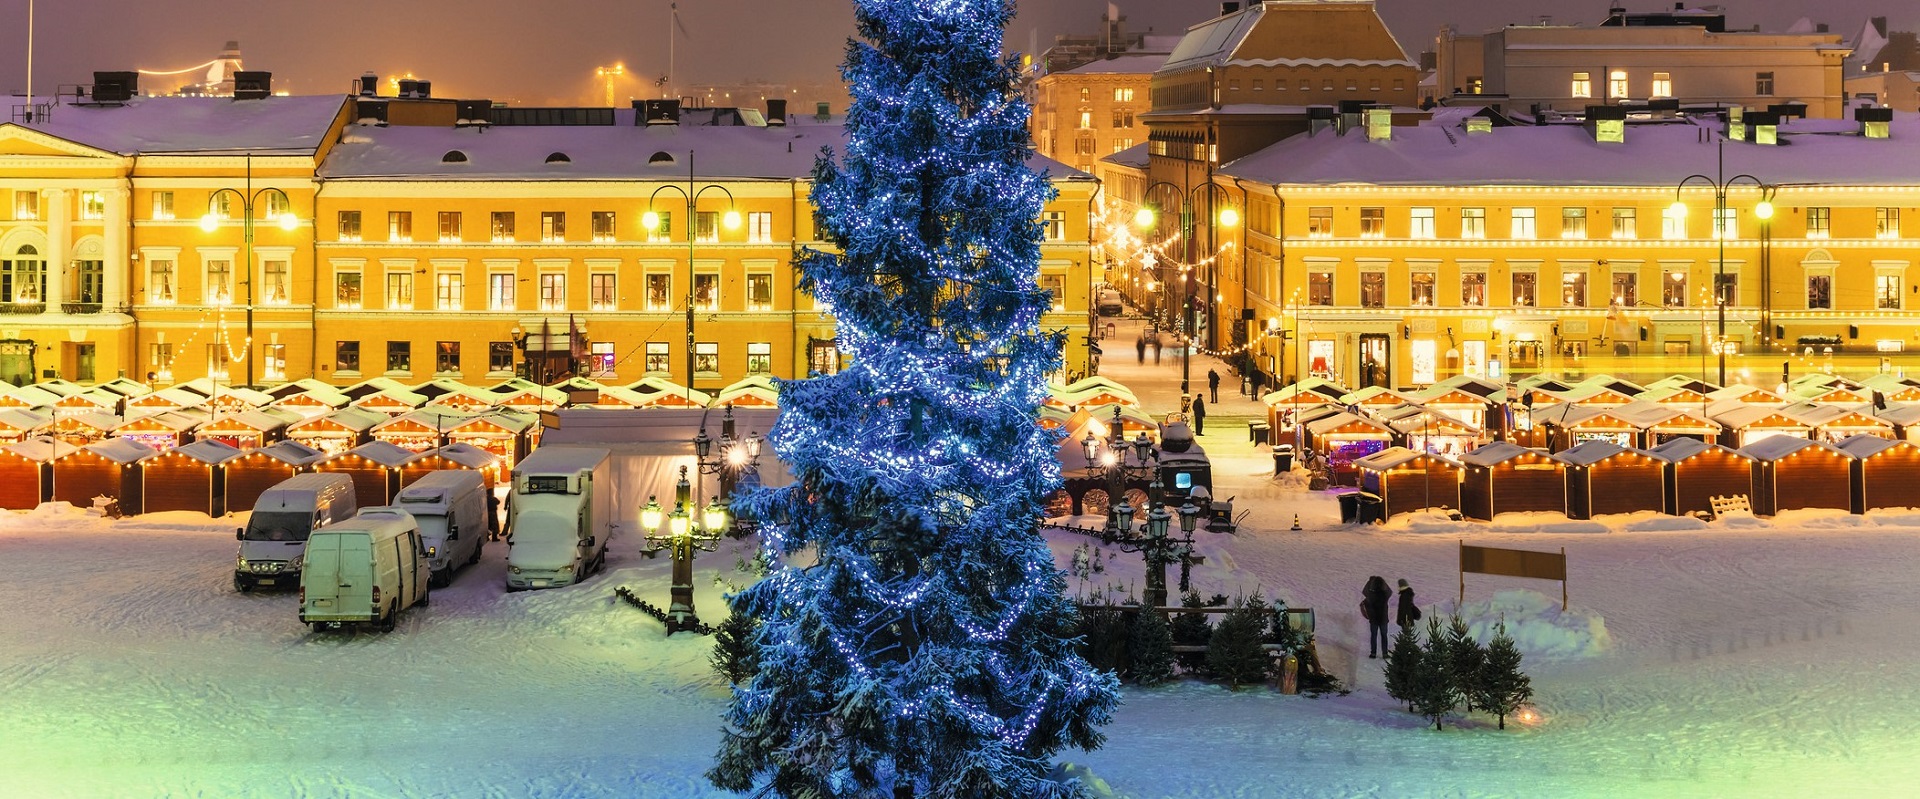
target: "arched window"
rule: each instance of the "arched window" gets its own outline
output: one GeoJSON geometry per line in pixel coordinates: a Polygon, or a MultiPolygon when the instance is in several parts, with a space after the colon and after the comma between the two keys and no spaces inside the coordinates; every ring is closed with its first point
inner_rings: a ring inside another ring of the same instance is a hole
{"type": "Polygon", "coordinates": [[[570,164],[571,160],[569,156],[562,152],[555,152],[548,155],[545,160],[545,164],[570,164]]]}
{"type": "Polygon", "coordinates": [[[22,244],[7,260],[0,262],[0,302],[19,304],[44,303],[46,284],[45,261],[39,257],[36,247],[22,244]]]}

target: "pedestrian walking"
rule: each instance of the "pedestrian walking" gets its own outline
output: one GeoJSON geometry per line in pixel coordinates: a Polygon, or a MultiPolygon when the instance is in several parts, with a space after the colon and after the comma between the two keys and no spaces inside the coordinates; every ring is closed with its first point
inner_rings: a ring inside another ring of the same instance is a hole
{"type": "Polygon", "coordinates": [[[1193,423],[1193,432],[1195,436],[1203,435],[1203,431],[1206,409],[1201,397],[1195,396],[1192,401],[1191,411],[1193,423]]]}
{"type": "Polygon", "coordinates": [[[1161,361],[1162,342],[1159,334],[1156,332],[1153,337],[1151,344],[1153,351],[1155,364],[1159,365],[1161,361]]]}
{"type": "Polygon", "coordinates": [[[1260,399],[1262,386],[1264,382],[1264,373],[1256,370],[1249,375],[1250,387],[1250,398],[1257,400],[1260,399]]]}
{"type": "Polygon", "coordinates": [[[1392,590],[1383,578],[1377,575],[1369,578],[1364,588],[1360,609],[1369,626],[1369,658],[1372,659],[1383,655],[1389,651],[1389,644],[1387,632],[1388,614],[1388,604],[1392,596],[1392,590]]]}
{"type": "Polygon", "coordinates": [[[1398,602],[1396,614],[1396,623],[1403,629],[1413,627],[1420,619],[1422,614],[1415,601],[1415,593],[1408,583],[1406,579],[1402,578],[1398,581],[1398,602]]]}
{"type": "Polygon", "coordinates": [[[1208,381],[1210,393],[1209,397],[1209,401],[1216,404],[1219,402],[1218,397],[1218,391],[1221,380],[1219,373],[1214,369],[1209,369],[1208,376],[1208,381]]]}
{"type": "Polygon", "coordinates": [[[1147,347],[1147,341],[1144,333],[1136,339],[1136,346],[1138,362],[1143,365],[1145,361],[1145,355],[1147,347]]]}

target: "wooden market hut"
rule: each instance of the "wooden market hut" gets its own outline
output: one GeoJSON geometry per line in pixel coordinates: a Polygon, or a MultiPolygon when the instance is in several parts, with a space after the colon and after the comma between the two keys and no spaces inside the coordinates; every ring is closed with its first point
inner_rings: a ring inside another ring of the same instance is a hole
{"type": "Polygon", "coordinates": [[[367,394],[351,401],[348,405],[353,408],[381,413],[388,416],[397,416],[411,411],[424,405],[428,398],[420,394],[405,389],[393,388],[367,394]]]}
{"type": "Polygon", "coordinates": [[[308,418],[325,415],[345,407],[350,400],[346,395],[327,385],[304,385],[305,380],[277,388],[270,392],[275,398],[268,407],[284,409],[308,418]]]}
{"type": "Polygon", "coordinates": [[[1400,409],[1393,409],[1384,413],[1382,419],[1395,434],[1392,443],[1397,446],[1456,457],[1477,447],[1485,440],[1479,429],[1451,415],[1419,406],[1407,406],[1400,409]]]}
{"type": "Polygon", "coordinates": [[[1416,395],[1420,404],[1425,408],[1456,418],[1477,429],[1487,429],[1491,411],[1505,400],[1504,385],[1469,376],[1457,376],[1435,384],[1426,391],[1416,395]]]}
{"type": "Polygon", "coordinates": [[[41,503],[52,499],[53,474],[51,468],[52,461],[77,449],[74,445],[43,435],[0,447],[0,508],[19,510],[31,510],[41,503]]]}
{"type": "Polygon", "coordinates": [[[134,417],[152,413],[168,412],[200,407],[206,404],[207,398],[201,394],[176,387],[172,387],[130,398],[125,402],[126,416],[134,417]]]}
{"type": "Polygon", "coordinates": [[[204,424],[195,432],[198,440],[217,440],[235,448],[244,450],[261,447],[283,438],[288,427],[307,418],[298,412],[279,406],[267,407],[219,417],[204,424]]]}
{"type": "Polygon", "coordinates": [[[1673,438],[1647,451],[1663,463],[1663,496],[1666,512],[1672,515],[1688,515],[1698,512],[1712,513],[1711,497],[1742,496],[1752,497],[1753,491],[1753,471],[1751,458],[1737,451],[1709,442],[1692,438],[1673,438]]]}
{"type": "Polygon", "coordinates": [[[221,415],[237,414],[246,411],[266,407],[273,402],[273,397],[264,392],[238,386],[218,385],[204,407],[209,411],[221,415]]]}
{"type": "Polygon", "coordinates": [[[456,443],[417,454],[401,466],[399,476],[399,486],[403,488],[434,471],[453,470],[470,470],[480,472],[489,488],[503,477],[500,468],[500,459],[493,454],[470,444],[456,443]]]}
{"type": "Polygon", "coordinates": [[[375,425],[390,419],[385,413],[357,408],[344,408],[325,415],[310,418],[290,424],[286,430],[286,438],[331,455],[339,453],[371,441],[370,432],[375,425]]]}
{"type": "Polygon", "coordinates": [[[1883,408],[1875,413],[1876,416],[1887,421],[1892,425],[1895,438],[1920,443],[1920,403],[1883,408]]]}
{"type": "Polygon", "coordinates": [[[89,413],[77,415],[56,416],[51,433],[65,442],[79,446],[110,437],[113,430],[120,426],[124,420],[119,416],[108,414],[89,413]]]}
{"type": "Polygon", "coordinates": [[[183,445],[157,455],[143,464],[143,481],[144,513],[175,510],[202,512],[212,517],[226,514],[224,466],[242,455],[243,451],[221,441],[204,440],[183,445]]]}
{"type": "Polygon", "coordinates": [[[91,414],[120,415],[126,398],[124,396],[111,391],[92,389],[86,391],[70,394],[62,397],[50,406],[52,413],[57,417],[91,414]]]}
{"type": "Polygon", "coordinates": [[[1859,435],[1840,441],[1836,446],[1850,457],[1851,511],[1857,514],[1880,508],[1920,508],[1920,457],[1920,447],[1909,442],[1869,435],[1859,435]]]}
{"type": "MultiPolygon", "coordinates": [[[[772,378],[765,375],[750,375],[720,390],[714,397],[714,403],[723,406],[750,407],[778,407],[778,389],[772,378]]],[[[1050,394],[1053,387],[1049,385],[1050,394]]]]}
{"type": "Polygon", "coordinates": [[[85,445],[52,460],[53,500],[67,502],[79,508],[93,507],[94,497],[104,496],[117,499],[122,514],[133,515],[142,512],[143,500],[142,492],[144,463],[159,454],[154,448],[130,439],[111,438],[85,445]]]}
{"type": "Polygon", "coordinates": [[[0,408],[16,408],[25,409],[46,408],[58,401],[62,396],[31,386],[12,386],[0,381],[0,408]]]}
{"type": "Polygon", "coordinates": [[[112,429],[111,436],[134,440],[160,451],[165,451],[192,441],[196,430],[206,421],[207,417],[198,411],[179,410],[150,414],[127,420],[112,429]]]}
{"type": "Polygon", "coordinates": [[[1870,392],[1878,393],[1882,403],[1897,403],[1920,402],[1920,382],[1887,373],[1880,373],[1861,381],[1862,388],[1870,392]]]}
{"type": "Polygon", "coordinates": [[[503,472],[511,471],[514,466],[531,451],[539,423],[538,413],[498,408],[491,411],[465,418],[445,431],[445,445],[466,444],[490,453],[499,459],[498,469],[503,472]]]}
{"type": "MultiPolygon", "coordinates": [[[[712,395],[659,377],[647,377],[623,387],[641,398],[638,407],[655,408],[674,408],[709,407],[713,401],[712,395]]],[[[551,389],[520,391],[501,403],[520,410],[535,410],[564,402],[567,398],[564,393],[554,394],[551,389]]]]}
{"type": "Polygon", "coordinates": [[[1443,456],[1401,447],[1393,447],[1354,461],[1359,474],[1359,485],[1363,490],[1380,498],[1382,521],[1395,515],[1429,508],[1456,509],[1461,506],[1461,487],[1464,470],[1461,464],[1443,456]]]}
{"type": "Polygon", "coordinates": [[[1566,402],[1544,415],[1538,426],[1547,430],[1550,452],[1570,449],[1584,442],[1597,440],[1610,441],[1624,447],[1634,442],[1640,432],[1640,427],[1617,411],[1623,406],[1585,406],[1566,402]]]}
{"type": "Polygon", "coordinates": [[[1699,413],[1697,407],[1646,400],[1641,400],[1629,405],[1613,409],[1611,413],[1631,423],[1636,430],[1632,445],[1643,450],[1649,450],[1673,438],[1683,437],[1707,441],[1717,441],[1721,428],[1719,424],[1699,413]]]}
{"type": "Polygon", "coordinates": [[[1740,404],[1736,407],[1710,406],[1708,416],[1722,427],[1718,443],[1729,448],[1742,448],[1766,438],[1780,436],[1806,439],[1812,428],[1807,422],[1788,413],[1780,407],[1740,404]]]}
{"type": "Polygon", "coordinates": [[[1562,464],[1543,451],[1519,446],[1508,442],[1491,442],[1460,458],[1465,470],[1461,490],[1461,510],[1470,518],[1491,520],[1501,512],[1547,512],[1564,513],[1566,506],[1562,464]]]}
{"type": "Polygon", "coordinates": [[[0,444],[17,443],[48,431],[53,423],[53,416],[19,408],[0,408],[0,444]]]}
{"type": "Polygon", "coordinates": [[[325,453],[295,441],[283,440],[244,452],[241,456],[223,464],[224,498],[229,511],[241,511],[251,509],[260,495],[267,489],[307,469],[313,464],[325,458],[325,453]]]}
{"type": "Polygon", "coordinates": [[[373,440],[386,442],[415,453],[424,452],[447,444],[446,433],[470,418],[472,414],[450,408],[437,408],[423,408],[398,415],[377,424],[369,431],[373,440]]]}
{"type": "Polygon", "coordinates": [[[1342,412],[1309,422],[1305,425],[1309,448],[1327,461],[1334,485],[1352,486],[1357,484],[1358,474],[1352,462],[1388,448],[1394,435],[1393,429],[1370,418],[1342,412]]]}
{"type": "Polygon", "coordinates": [[[388,504],[394,494],[398,491],[400,468],[416,454],[387,442],[373,441],[331,456],[313,466],[312,471],[348,474],[355,486],[358,506],[364,507],[388,504]]]}
{"type": "Polygon", "coordinates": [[[1784,411],[1789,415],[1799,419],[1810,426],[1809,437],[1834,443],[1858,435],[1866,435],[1891,439],[1895,437],[1895,427],[1892,421],[1869,414],[1866,405],[1830,405],[1807,404],[1787,407],[1784,411]]]}
{"type": "Polygon", "coordinates": [[[1851,475],[1848,454],[1823,441],[1784,436],[1776,436],[1756,441],[1741,450],[1753,460],[1753,495],[1751,504],[1754,514],[1775,516],[1779,511],[1808,508],[1826,508],[1851,510],[1851,475]]]}
{"type": "Polygon", "coordinates": [[[1590,440],[1553,455],[1564,464],[1566,514],[1573,519],[1588,519],[1600,515],[1664,510],[1664,462],[1647,452],[1604,440],[1590,440]]]}

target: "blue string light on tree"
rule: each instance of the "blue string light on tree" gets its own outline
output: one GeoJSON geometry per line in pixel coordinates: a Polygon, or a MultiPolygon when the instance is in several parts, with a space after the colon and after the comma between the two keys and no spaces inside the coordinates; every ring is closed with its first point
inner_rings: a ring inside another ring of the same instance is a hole
{"type": "Polygon", "coordinates": [[[1072,797],[1080,788],[1051,779],[1053,755],[1064,747],[1096,748],[1118,697],[1114,676],[1089,667],[1068,642],[1075,610],[1036,523],[1043,499],[1055,489],[1055,435],[1036,424],[1047,374],[1059,367],[1062,338],[1038,328],[1052,296],[1038,286],[1040,216],[1052,188],[1029,167],[1028,109],[1014,90],[1015,68],[1000,57],[1001,32],[1013,12],[1007,0],[855,0],[858,30],[843,70],[853,98],[844,153],[818,161],[811,198],[831,252],[806,251],[797,259],[801,286],[836,316],[839,345],[852,364],[841,373],[781,384],[782,415],[768,439],[796,477],[794,485],[744,495],[737,505],[762,521],[762,546],[777,568],[768,578],[731,598],[734,611],[758,618],[759,672],[734,693],[720,754],[708,777],[721,788],[792,797],[1072,797]]]}

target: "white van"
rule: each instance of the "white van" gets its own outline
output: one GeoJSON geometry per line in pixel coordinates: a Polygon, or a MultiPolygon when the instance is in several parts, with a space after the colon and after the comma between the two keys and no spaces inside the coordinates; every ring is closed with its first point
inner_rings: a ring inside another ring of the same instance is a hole
{"type": "Polygon", "coordinates": [[[357,501],[353,485],[348,475],[336,473],[310,473],[296,475],[269,488],[258,497],[246,527],[235,530],[240,542],[233,585],[237,591],[248,592],[257,587],[291,588],[297,584],[307,540],[314,530],[351,518],[356,511],[357,501]]]}
{"type": "Polygon", "coordinates": [[[442,470],[429,473],[401,490],[396,496],[394,504],[416,518],[430,564],[432,587],[443,587],[450,584],[455,570],[462,565],[475,563],[480,559],[488,531],[487,514],[487,491],[483,476],[476,470],[442,470]]]}
{"type": "Polygon", "coordinates": [[[429,605],[428,562],[415,518],[399,508],[381,506],[362,509],[356,517],[314,532],[308,540],[305,568],[300,578],[300,620],[318,630],[350,623],[371,623],[383,630],[393,630],[398,613],[410,607],[429,605]]]}
{"type": "Polygon", "coordinates": [[[565,586],[577,582],[603,566],[608,540],[614,532],[614,487],[611,483],[610,453],[607,449],[558,445],[539,448],[517,465],[513,473],[507,583],[507,591],[565,586]]]}

